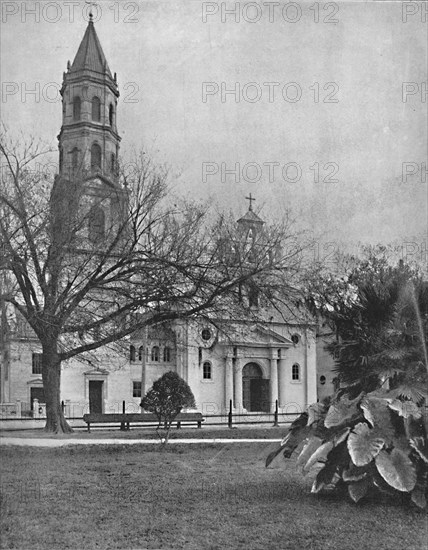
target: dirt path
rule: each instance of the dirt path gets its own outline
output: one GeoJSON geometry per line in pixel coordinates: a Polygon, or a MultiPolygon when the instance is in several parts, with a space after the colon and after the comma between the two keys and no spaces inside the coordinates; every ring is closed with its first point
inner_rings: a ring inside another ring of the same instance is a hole
{"type": "MultiPolygon", "coordinates": [[[[34,438],[0,437],[0,446],[23,446],[46,447],[61,447],[71,445],[124,445],[147,444],[160,444],[160,439],[68,439],[41,439],[34,438]]],[[[237,439],[215,438],[213,439],[170,439],[169,444],[218,444],[241,443],[254,443],[252,442],[267,443],[280,442],[282,439],[263,439],[245,438],[237,439]]]]}

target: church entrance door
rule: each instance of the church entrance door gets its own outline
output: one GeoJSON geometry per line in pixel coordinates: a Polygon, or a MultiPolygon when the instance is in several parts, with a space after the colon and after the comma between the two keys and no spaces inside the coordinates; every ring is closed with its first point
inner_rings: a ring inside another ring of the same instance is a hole
{"type": "Polygon", "coordinates": [[[269,381],[262,378],[262,372],[260,367],[255,363],[249,363],[244,366],[242,375],[243,377],[243,407],[250,412],[269,412],[270,408],[269,399],[269,381]]]}
{"type": "Polygon", "coordinates": [[[89,409],[90,413],[102,413],[103,381],[93,380],[89,380],[89,409]]]}

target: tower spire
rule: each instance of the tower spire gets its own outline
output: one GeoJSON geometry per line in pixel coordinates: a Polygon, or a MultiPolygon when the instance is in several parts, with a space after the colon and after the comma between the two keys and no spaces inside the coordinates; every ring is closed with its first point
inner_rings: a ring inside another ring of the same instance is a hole
{"type": "Polygon", "coordinates": [[[96,176],[115,186],[118,182],[117,167],[120,139],[117,130],[116,120],[117,102],[119,95],[117,82],[112,75],[95,29],[91,9],[89,21],[73,62],[65,73],[61,92],[63,100],[63,122],[59,136],[60,166],[60,173],[67,178],[92,178],[96,176]]]}

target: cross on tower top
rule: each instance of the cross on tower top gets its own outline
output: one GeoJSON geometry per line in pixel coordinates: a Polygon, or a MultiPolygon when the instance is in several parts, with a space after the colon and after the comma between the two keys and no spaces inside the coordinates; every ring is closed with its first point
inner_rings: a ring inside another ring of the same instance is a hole
{"type": "Polygon", "coordinates": [[[245,200],[249,200],[249,211],[252,211],[252,202],[256,200],[257,199],[253,198],[251,192],[248,197],[244,197],[247,199],[245,200]]]}
{"type": "Polygon", "coordinates": [[[89,17],[90,21],[94,21],[93,20],[92,6],[97,6],[98,9],[98,5],[97,2],[85,0],[85,3],[89,5],[90,6],[89,17]]]}

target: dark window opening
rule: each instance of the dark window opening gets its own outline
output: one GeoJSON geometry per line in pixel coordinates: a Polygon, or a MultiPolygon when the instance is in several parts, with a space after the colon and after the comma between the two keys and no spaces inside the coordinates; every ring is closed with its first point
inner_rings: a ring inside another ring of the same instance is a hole
{"type": "Polygon", "coordinates": [[[93,243],[98,243],[105,238],[105,215],[103,209],[95,205],[91,210],[89,214],[89,229],[88,234],[89,240],[93,243]]]}
{"type": "Polygon", "coordinates": [[[73,100],[73,120],[77,121],[80,120],[81,116],[81,101],[80,97],[76,96],[73,100]]]}
{"type": "Polygon", "coordinates": [[[321,376],[320,377],[320,383],[321,385],[325,385],[326,381],[326,377],[323,375],[321,376]]]}
{"type": "Polygon", "coordinates": [[[163,353],[163,358],[164,362],[170,362],[171,360],[171,350],[169,347],[165,347],[163,353]]]}
{"type": "Polygon", "coordinates": [[[114,118],[114,108],[112,104],[110,104],[109,109],[109,122],[110,126],[113,126],[114,118]]]}
{"type": "Polygon", "coordinates": [[[292,380],[295,381],[299,381],[300,379],[300,366],[297,364],[293,364],[292,369],[292,380]]]}
{"type": "Polygon", "coordinates": [[[98,122],[101,120],[101,103],[99,98],[95,96],[92,100],[92,120],[98,122]]]}
{"type": "Polygon", "coordinates": [[[91,167],[92,169],[101,168],[101,158],[102,154],[101,151],[101,147],[96,143],[94,143],[91,148],[91,167]]]}
{"type": "Polygon", "coordinates": [[[154,346],[152,349],[151,356],[151,360],[154,362],[159,362],[160,360],[160,350],[158,346],[154,346]]]}
{"type": "Polygon", "coordinates": [[[293,334],[291,338],[292,341],[296,346],[299,342],[299,336],[297,334],[293,334]]]}
{"type": "Polygon", "coordinates": [[[248,293],[248,297],[249,307],[258,307],[259,305],[259,293],[258,289],[254,286],[250,286],[248,293]]]}
{"type": "Polygon", "coordinates": [[[42,353],[33,353],[32,356],[32,374],[42,374],[42,353]]]}
{"type": "Polygon", "coordinates": [[[77,170],[78,166],[78,157],[79,155],[77,147],[72,150],[72,169],[74,173],[77,170]]]}
{"type": "Polygon", "coordinates": [[[139,361],[142,361],[143,360],[144,352],[144,348],[145,347],[141,346],[140,345],[138,353],[138,357],[139,361]]]}
{"type": "Polygon", "coordinates": [[[208,362],[204,362],[203,365],[203,379],[212,379],[212,368],[210,363],[208,362]]]}
{"type": "Polygon", "coordinates": [[[211,339],[211,332],[208,328],[204,328],[206,329],[203,329],[201,335],[203,340],[207,341],[211,339]]]}
{"type": "Polygon", "coordinates": [[[136,360],[136,349],[134,345],[131,345],[130,348],[130,361],[133,362],[136,360]]]}
{"type": "Polygon", "coordinates": [[[139,381],[133,381],[133,397],[140,398],[142,397],[142,383],[139,381]]]}

